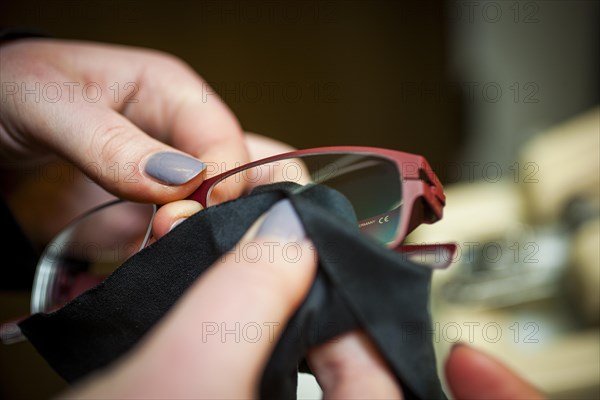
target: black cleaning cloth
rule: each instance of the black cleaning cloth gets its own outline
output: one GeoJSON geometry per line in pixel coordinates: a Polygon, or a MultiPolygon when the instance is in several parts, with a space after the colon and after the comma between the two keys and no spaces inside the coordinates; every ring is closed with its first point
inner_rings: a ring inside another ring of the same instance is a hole
{"type": "Polygon", "coordinates": [[[261,399],[296,399],[298,370],[308,370],[304,359],[307,349],[356,328],[363,328],[377,346],[401,385],[407,399],[445,398],[437,373],[428,305],[431,271],[408,261],[401,255],[389,250],[359,232],[353,210],[347,199],[336,191],[317,185],[299,190],[296,184],[281,184],[261,188],[248,196],[203,210],[187,220],[166,236],[129,259],[102,283],[86,292],[53,313],[33,315],[19,324],[24,334],[60,375],[70,382],[108,364],[131,348],[169,309],[198,276],[226,252],[231,250],[257,218],[278,201],[286,197],[290,199],[319,255],[319,269],[308,296],[289,322],[264,371],[260,389],[261,399]]]}

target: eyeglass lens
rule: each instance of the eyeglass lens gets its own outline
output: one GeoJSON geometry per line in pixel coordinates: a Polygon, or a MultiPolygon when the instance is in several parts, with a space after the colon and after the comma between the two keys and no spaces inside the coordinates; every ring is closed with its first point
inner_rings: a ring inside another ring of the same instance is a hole
{"type": "Polygon", "coordinates": [[[47,246],[38,264],[32,296],[32,313],[52,310],[103,280],[128,258],[140,250],[145,244],[148,238],[155,209],[155,205],[118,201],[93,210],[77,220],[68,227],[47,246]]]}
{"type": "MultiPolygon", "coordinates": [[[[302,185],[313,184],[325,185],[343,194],[353,206],[361,231],[384,244],[394,241],[400,226],[402,199],[401,177],[396,164],[386,158],[370,154],[352,153],[329,153],[325,154],[309,154],[294,158],[282,159],[242,170],[217,183],[209,194],[208,206],[248,193],[260,185],[288,181],[302,185]]],[[[128,258],[145,246],[150,233],[152,219],[156,209],[154,205],[117,201],[90,212],[73,223],[48,245],[38,264],[32,298],[32,313],[49,311],[55,309],[103,280],[128,258]]]]}
{"type": "Polygon", "coordinates": [[[399,229],[402,203],[402,191],[400,174],[395,162],[375,154],[347,153],[309,154],[294,158],[282,159],[242,170],[217,183],[209,193],[208,206],[213,205],[234,197],[248,193],[257,186],[285,181],[297,183],[301,185],[314,184],[322,184],[336,190],[345,196],[353,206],[361,231],[386,244],[393,242],[399,229]]]}

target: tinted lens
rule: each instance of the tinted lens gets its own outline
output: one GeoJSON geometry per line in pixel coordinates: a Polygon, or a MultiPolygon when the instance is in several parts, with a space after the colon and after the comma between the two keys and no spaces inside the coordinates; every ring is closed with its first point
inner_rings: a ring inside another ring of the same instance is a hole
{"type": "Polygon", "coordinates": [[[342,193],[353,205],[361,230],[385,244],[392,242],[395,238],[400,225],[400,212],[402,204],[401,179],[396,163],[386,158],[369,154],[353,153],[328,153],[324,154],[305,155],[301,157],[279,160],[243,170],[226,178],[215,185],[209,194],[208,205],[213,205],[249,192],[257,186],[284,181],[294,182],[303,185],[311,183],[323,184],[342,193]]]}
{"type": "Polygon", "coordinates": [[[57,308],[86,290],[101,282],[128,258],[137,252],[145,245],[148,238],[155,209],[155,205],[117,201],[96,209],[77,220],[59,234],[46,248],[38,264],[33,288],[31,312],[47,312],[57,308]]]}

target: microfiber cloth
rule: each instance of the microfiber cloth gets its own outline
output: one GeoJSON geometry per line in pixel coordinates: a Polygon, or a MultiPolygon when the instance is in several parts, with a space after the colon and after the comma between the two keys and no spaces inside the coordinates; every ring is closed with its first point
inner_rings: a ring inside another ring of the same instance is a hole
{"type": "Polygon", "coordinates": [[[130,258],[101,283],[52,313],[33,315],[19,324],[23,333],[57,372],[69,382],[75,381],[93,371],[107,365],[134,346],[172,306],[195,280],[225,253],[232,249],[252,224],[275,203],[285,198],[291,201],[319,255],[319,265],[317,274],[306,298],[287,325],[265,369],[260,386],[261,399],[296,399],[298,370],[310,372],[304,358],[309,347],[332,340],[343,333],[360,327],[370,336],[399,382],[407,399],[423,399],[446,398],[437,374],[429,309],[430,269],[408,262],[406,258],[359,232],[354,211],[346,198],[338,192],[321,185],[299,188],[297,184],[287,183],[260,187],[248,196],[207,208],[189,218],[167,235],[130,258]]]}

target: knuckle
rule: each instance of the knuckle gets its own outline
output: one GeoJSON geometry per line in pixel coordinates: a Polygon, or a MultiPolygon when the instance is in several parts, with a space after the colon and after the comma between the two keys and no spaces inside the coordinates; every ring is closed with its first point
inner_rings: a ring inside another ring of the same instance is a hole
{"type": "Polygon", "coordinates": [[[122,152],[131,135],[128,132],[129,128],[122,124],[101,124],[95,128],[92,134],[92,140],[91,147],[98,159],[108,161],[114,159],[118,154],[122,152]]]}
{"type": "Polygon", "coordinates": [[[151,50],[150,57],[152,58],[152,62],[150,65],[162,71],[169,71],[175,75],[184,74],[188,75],[192,75],[197,78],[199,78],[191,66],[185,61],[177,56],[170,53],[158,50],[151,50]]]}

